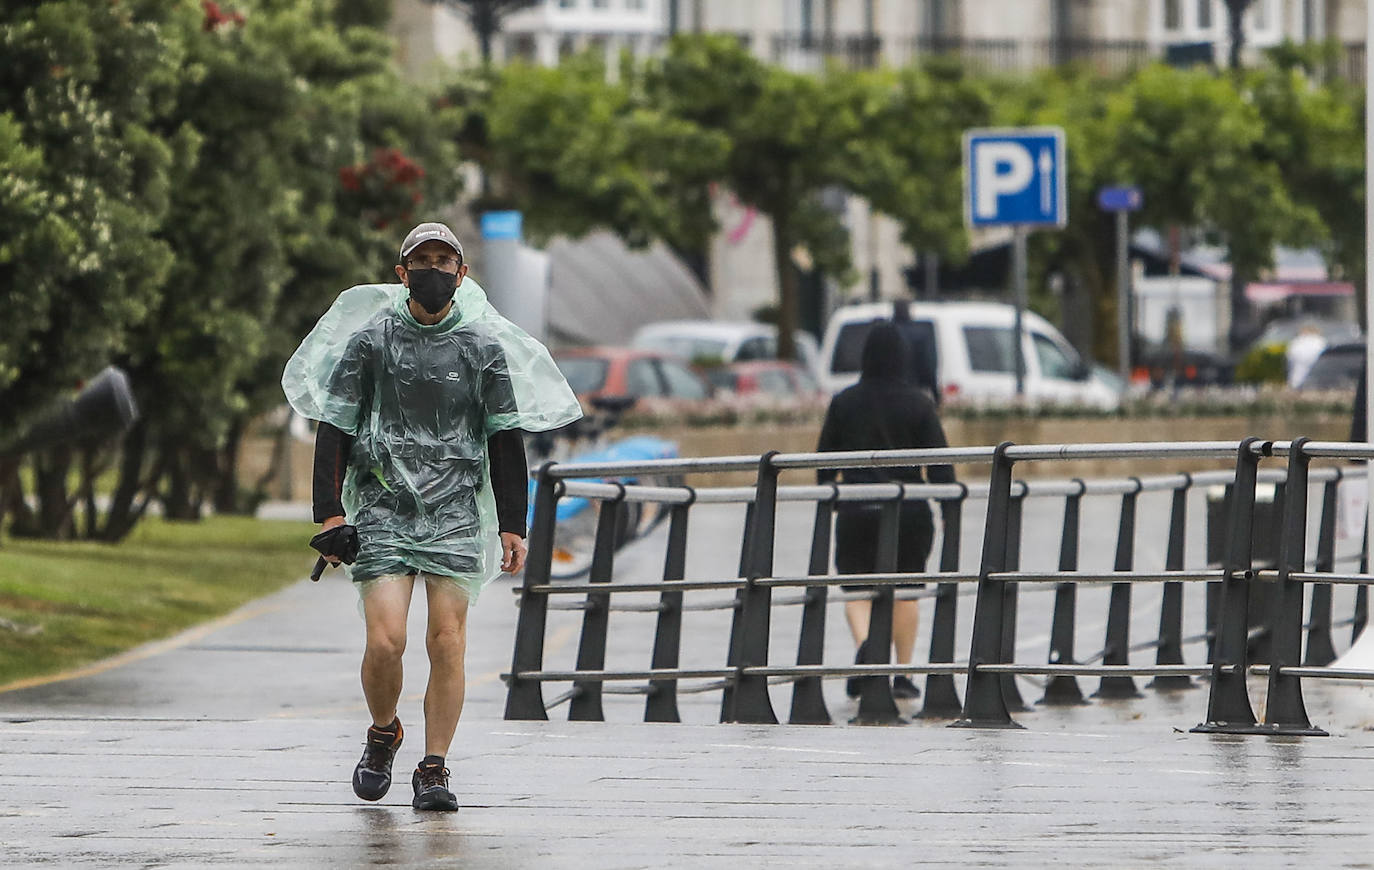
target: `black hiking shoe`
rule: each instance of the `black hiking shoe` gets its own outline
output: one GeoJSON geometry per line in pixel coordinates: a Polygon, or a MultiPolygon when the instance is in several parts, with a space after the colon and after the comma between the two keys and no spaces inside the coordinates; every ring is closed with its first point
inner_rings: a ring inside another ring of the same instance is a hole
{"type": "Polygon", "coordinates": [[[907,675],[898,675],[893,680],[892,692],[895,699],[914,699],[920,697],[920,690],[907,675]]]}
{"type": "Polygon", "coordinates": [[[414,794],[412,805],[415,810],[442,811],[456,811],[459,807],[456,796],[448,789],[450,771],[443,765],[442,759],[436,762],[427,757],[417,767],[412,777],[412,783],[414,794]]]}
{"type": "Polygon", "coordinates": [[[352,782],[355,794],[364,800],[373,801],[381,799],[387,792],[391,784],[391,769],[395,754],[402,744],[403,732],[398,718],[391,723],[395,731],[369,726],[364,752],[354,772],[352,782]]]}

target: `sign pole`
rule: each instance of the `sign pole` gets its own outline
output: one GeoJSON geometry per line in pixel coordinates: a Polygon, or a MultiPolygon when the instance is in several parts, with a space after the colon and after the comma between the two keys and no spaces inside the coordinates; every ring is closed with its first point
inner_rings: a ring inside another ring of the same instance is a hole
{"type": "MultiPolygon", "coordinates": [[[[1370,50],[1374,45],[1374,7],[1366,15],[1365,125],[1366,129],[1365,158],[1366,180],[1366,219],[1365,326],[1366,359],[1365,364],[1365,421],[1366,442],[1374,441],[1374,435],[1370,428],[1374,421],[1371,411],[1374,407],[1374,367],[1369,349],[1370,336],[1374,334],[1374,274],[1374,178],[1370,171],[1374,166],[1374,102],[1368,98],[1368,88],[1374,84],[1374,53],[1370,50]]],[[[1369,540],[1374,542],[1374,506],[1370,501],[1374,493],[1374,462],[1368,462],[1367,467],[1366,494],[1367,516],[1366,534],[1370,534],[1369,540]]]]}
{"type": "Polygon", "coordinates": [[[1131,352],[1131,324],[1132,296],[1130,282],[1128,242],[1129,238],[1128,224],[1129,220],[1127,210],[1121,209],[1116,211],[1117,253],[1118,325],[1118,372],[1124,384],[1130,384],[1131,352]]]}
{"type": "Polygon", "coordinates": [[[1017,397],[1024,397],[1026,364],[1024,353],[1024,319],[1023,314],[1028,304],[1027,287],[1027,230],[1023,224],[1013,225],[1013,261],[1012,265],[1015,300],[1014,346],[1016,389],[1017,397]]]}

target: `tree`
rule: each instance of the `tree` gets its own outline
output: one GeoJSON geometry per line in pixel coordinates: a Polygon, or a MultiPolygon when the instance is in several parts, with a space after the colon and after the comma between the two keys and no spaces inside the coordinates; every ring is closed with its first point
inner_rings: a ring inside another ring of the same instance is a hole
{"type": "MultiPolygon", "coordinates": [[[[1316,241],[1333,273],[1355,283],[1362,291],[1365,280],[1364,90],[1336,77],[1319,87],[1312,78],[1323,66],[1324,48],[1315,52],[1288,45],[1269,52],[1271,63],[1247,72],[1244,89],[1264,124],[1263,153],[1276,164],[1295,202],[1317,214],[1321,226],[1316,241]]],[[[1356,298],[1363,302],[1363,291],[1356,298]]]]}
{"type": "Polygon", "coordinates": [[[938,252],[942,258],[957,261],[966,254],[968,235],[964,224],[961,134],[965,129],[988,125],[993,113],[993,93],[987,82],[970,76],[961,65],[945,61],[894,71],[832,72],[828,82],[841,99],[852,105],[861,133],[846,144],[842,163],[848,186],[868,200],[877,209],[901,223],[903,241],[914,250],[938,252]]]}
{"type": "Polygon", "coordinates": [[[585,54],[554,69],[515,64],[477,76],[465,75],[446,88],[444,99],[466,114],[458,144],[465,155],[481,163],[490,186],[474,205],[474,209],[511,208],[524,212],[527,231],[536,239],[562,234],[577,237],[602,227],[615,233],[632,246],[643,246],[658,238],[684,254],[703,256],[715,227],[710,208],[708,184],[719,176],[729,144],[723,132],[703,130],[689,121],[669,114],[646,94],[640,72],[628,66],[614,83],[609,81],[602,60],[585,54]]]}
{"type": "Polygon", "coordinates": [[[465,14],[478,38],[483,66],[489,65],[491,61],[491,44],[494,37],[501,29],[504,18],[511,14],[537,5],[541,0],[427,0],[432,3],[439,3],[465,14]]]}
{"type": "Polygon", "coordinates": [[[799,275],[794,257],[801,252],[822,274],[844,278],[850,269],[847,235],[837,216],[822,204],[823,191],[844,186],[849,176],[846,164],[850,143],[862,133],[856,106],[825,78],[796,74],[761,63],[733,38],[721,36],[677,37],[672,41],[666,55],[648,68],[645,87],[654,105],[700,129],[721,134],[730,144],[718,180],[741,200],[769,218],[773,228],[773,259],[779,285],[778,326],[779,356],[790,359],[795,355],[794,335],[799,319],[799,275]]]}
{"type": "MultiPolygon", "coordinates": [[[[172,257],[156,233],[168,206],[170,168],[192,148],[188,138],[158,136],[153,128],[168,111],[183,58],[179,34],[194,23],[185,4],[171,5],[152,0],[106,3],[53,0],[40,5],[0,3],[0,118],[5,118],[11,152],[4,165],[21,169],[20,206],[41,209],[41,215],[4,245],[9,256],[0,256],[0,303],[7,314],[0,325],[0,431],[8,431],[23,418],[112,361],[130,328],[154,302],[172,257]]],[[[62,536],[73,534],[66,480],[73,454],[67,447],[40,451],[35,460],[40,525],[22,524],[17,531],[62,536]]],[[[17,492],[17,478],[9,474],[9,490],[17,492]]]]}
{"type": "Polygon", "coordinates": [[[350,21],[358,9],[324,0],[299,0],[288,5],[264,4],[232,17],[206,12],[205,25],[188,40],[188,62],[169,127],[193,131],[200,144],[196,160],[180,168],[163,237],[175,252],[166,291],[132,334],[126,359],[137,389],[150,399],[144,420],[126,443],[122,473],[103,536],[115,540],[128,532],[150,497],[160,498],[169,517],[195,519],[209,497],[221,511],[244,509],[235,485],[238,444],[247,422],[280,402],[280,368],[313,321],[343,287],[372,280],[385,280],[398,232],[427,201],[447,201],[458,187],[445,112],[432,112],[423,96],[402,85],[391,66],[392,44],[371,26],[330,26],[342,10],[350,21]]]}

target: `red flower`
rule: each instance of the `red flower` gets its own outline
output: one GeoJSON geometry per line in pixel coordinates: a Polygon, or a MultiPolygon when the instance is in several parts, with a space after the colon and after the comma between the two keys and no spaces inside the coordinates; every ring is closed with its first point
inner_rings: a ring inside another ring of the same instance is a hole
{"type": "Polygon", "coordinates": [[[246,18],[238,11],[226,13],[215,0],[202,0],[202,8],[204,13],[203,30],[207,32],[213,32],[226,23],[238,25],[244,24],[246,18]]]}
{"type": "Polygon", "coordinates": [[[346,190],[351,192],[355,192],[361,189],[361,184],[358,171],[355,167],[349,166],[344,166],[339,171],[339,178],[341,186],[346,190]]]}

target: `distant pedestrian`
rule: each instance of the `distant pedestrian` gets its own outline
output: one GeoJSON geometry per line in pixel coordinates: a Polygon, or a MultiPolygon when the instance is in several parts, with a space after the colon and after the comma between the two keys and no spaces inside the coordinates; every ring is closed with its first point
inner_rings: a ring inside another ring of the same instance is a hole
{"type": "Polygon", "coordinates": [[[1287,372],[1287,385],[1291,388],[1299,387],[1328,344],[1317,327],[1309,324],[1302,327],[1298,334],[1289,343],[1285,352],[1287,372]]]}
{"type": "Polygon", "coordinates": [[[342,293],[289,361],[282,380],[289,402],[302,417],[317,420],[313,515],[323,528],[311,543],[331,562],[343,562],[361,597],[366,633],[361,682],[372,720],[353,779],[354,793],[366,800],[380,800],[390,788],[392,763],[404,736],[397,712],[402,686],[402,656],[407,640],[407,615],[416,579],[424,582],[428,608],[426,640],[430,669],[424,704],[426,754],[411,776],[415,810],[457,810],[445,760],[463,708],[467,610],[485,585],[502,570],[515,574],[523,567],[528,471],[520,430],[546,430],[580,417],[578,403],[542,345],[495,312],[468,273],[460,242],[446,225],[424,222],[405,237],[395,271],[401,284],[357,286],[342,293]]]}
{"type": "MultiPolygon", "coordinates": [[[[863,347],[859,382],[833,396],[823,423],[817,451],[835,451],[947,447],[947,442],[931,393],[911,377],[910,349],[896,325],[885,321],[871,328],[863,347]]],[[[875,505],[849,502],[840,504],[835,522],[835,564],[840,574],[875,573],[881,508],[875,505]]],[[[933,543],[934,527],[930,505],[924,500],[909,500],[902,503],[900,518],[898,572],[907,573],[923,572],[933,543]]],[[[869,483],[890,482],[921,483],[924,479],[921,467],[823,469],[818,472],[819,482],[869,483]]],[[[917,600],[895,601],[892,636],[898,663],[908,664],[912,661],[919,614],[917,600]]],[[[856,663],[874,663],[881,657],[867,648],[871,601],[848,601],[844,611],[857,646],[856,663]]],[[[913,698],[920,694],[908,675],[896,677],[892,688],[896,697],[913,698]]],[[[956,479],[950,465],[929,466],[929,478],[932,483],[952,483],[956,479]]],[[[858,696],[862,680],[853,677],[846,686],[850,696],[858,696]]],[[[871,586],[846,586],[846,590],[868,590],[871,586]]]]}

